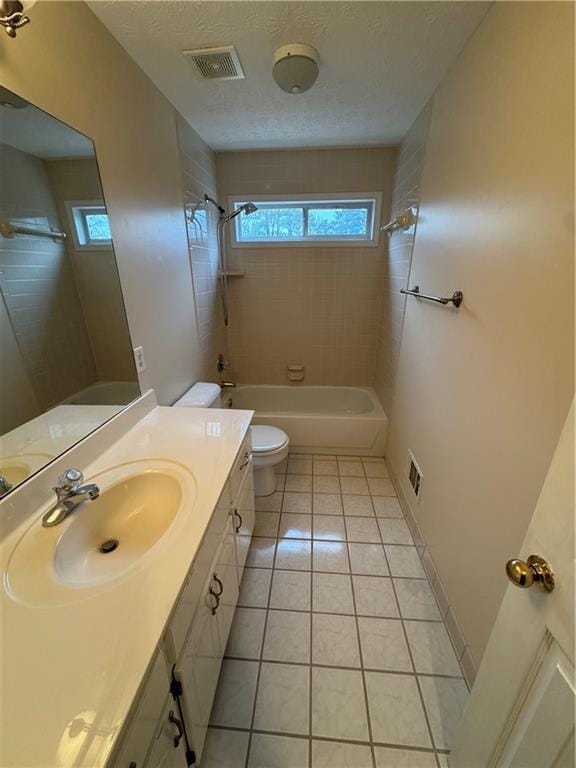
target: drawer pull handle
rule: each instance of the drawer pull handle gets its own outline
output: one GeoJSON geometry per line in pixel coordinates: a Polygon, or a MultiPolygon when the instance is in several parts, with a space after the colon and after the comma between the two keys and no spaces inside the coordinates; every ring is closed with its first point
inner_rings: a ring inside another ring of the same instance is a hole
{"type": "Polygon", "coordinates": [[[238,519],[238,523],[235,527],[235,533],[239,533],[243,525],[243,520],[241,515],[236,508],[235,510],[234,508],[234,514],[237,518],[238,519]]]}
{"type": "Polygon", "coordinates": [[[211,610],[212,616],[216,614],[218,607],[219,609],[220,599],[219,594],[215,593],[210,586],[209,590],[209,594],[213,599],[214,597],[215,603],[211,605],[211,610]]]}
{"type": "Polygon", "coordinates": [[[174,736],[173,743],[176,749],[179,745],[181,740],[184,734],[182,721],[176,717],[173,710],[169,710],[168,719],[171,723],[175,725],[178,730],[178,734],[174,736]]]}
{"type": "Polygon", "coordinates": [[[222,595],[224,589],[223,584],[219,577],[218,577],[216,573],[214,573],[213,576],[213,580],[215,581],[219,588],[219,592],[215,593],[218,597],[222,595]]]}
{"type": "Polygon", "coordinates": [[[250,462],[250,456],[249,452],[245,452],[244,459],[242,463],[239,468],[239,470],[243,470],[250,462]]]}

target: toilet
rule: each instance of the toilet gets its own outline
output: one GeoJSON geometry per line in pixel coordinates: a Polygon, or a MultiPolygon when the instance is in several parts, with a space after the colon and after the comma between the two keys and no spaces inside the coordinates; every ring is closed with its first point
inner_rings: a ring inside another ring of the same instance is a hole
{"type": "MultiPolygon", "coordinates": [[[[254,425],[251,429],[252,452],[254,472],[254,491],[256,496],[268,496],[275,492],[276,484],[275,467],[287,458],[289,450],[289,437],[283,430],[272,426],[254,425]]],[[[174,403],[174,407],[217,408],[221,407],[220,395],[221,389],[218,384],[199,382],[194,385],[178,400],[174,403]]]]}

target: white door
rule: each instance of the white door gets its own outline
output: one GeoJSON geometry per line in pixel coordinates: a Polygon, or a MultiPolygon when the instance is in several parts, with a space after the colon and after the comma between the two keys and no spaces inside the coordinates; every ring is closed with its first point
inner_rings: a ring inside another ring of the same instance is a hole
{"type": "MultiPolygon", "coordinates": [[[[575,706],[574,657],[574,581],[575,577],[574,564],[574,404],[565,424],[520,554],[510,552],[510,557],[525,560],[534,553],[547,561],[554,574],[555,584],[553,591],[545,592],[535,583],[529,588],[508,587],[489,641],[449,762],[451,768],[565,768],[574,765],[574,718],[575,706]]],[[[481,553],[477,553],[477,566],[482,568],[481,553]]],[[[506,577],[502,563],[502,579],[506,577]]]]}
{"type": "Polygon", "coordinates": [[[236,549],[238,568],[238,582],[241,582],[255,523],[255,504],[253,474],[253,467],[249,466],[232,505],[232,516],[236,539],[236,549]]]}

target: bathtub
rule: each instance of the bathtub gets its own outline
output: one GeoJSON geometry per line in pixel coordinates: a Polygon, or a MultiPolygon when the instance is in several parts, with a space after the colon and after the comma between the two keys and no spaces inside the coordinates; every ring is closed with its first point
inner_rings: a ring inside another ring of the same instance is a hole
{"type": "Polygon", "coordinates": [[[373,390],[369,388],[334,386],[305,386],[243,385],[223,393],[223,405],[234,408],[255,410],[253,423],[279,427],[289,435],[292,451],[303,453],[325,453],[376,456],[384,456],[387,431],[387,417],[373,390]]]}

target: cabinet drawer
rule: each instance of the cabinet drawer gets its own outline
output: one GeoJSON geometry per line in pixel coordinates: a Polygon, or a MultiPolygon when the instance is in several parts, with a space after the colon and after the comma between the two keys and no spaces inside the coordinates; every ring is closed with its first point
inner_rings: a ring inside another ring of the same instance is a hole
{"type": "Polygon", "coordinates": [[[207,529],[203,540],[194,561],[172,617],[168,630],[177,659],[179,657],[191,623],[199,603],[203,586],[207,579],[229,517],[230,497],[230,491],[227,483],[222,493],[207,529]]]}
{"type": "Polygon", "coordinates": [[[166,664],[162,652],[158,651],[155,656],[149,672],[136,698],[137,703],[124,729],[118,750],[108,764],[109,768],[129,768],[134,764],[138,768],[142,767],[149,749],[155,736],[156,728],[162,713],[163,706],[169,695],[170,681],[166,664]]]}
{"type": "Polygon", "coordinates": [[[247,469],[250,465],[249,463],[251,455],[251,433],[249,429],[237,456],[229,477],[230,494],[232,499],[235,497],[239,489],[247,469]]]}

